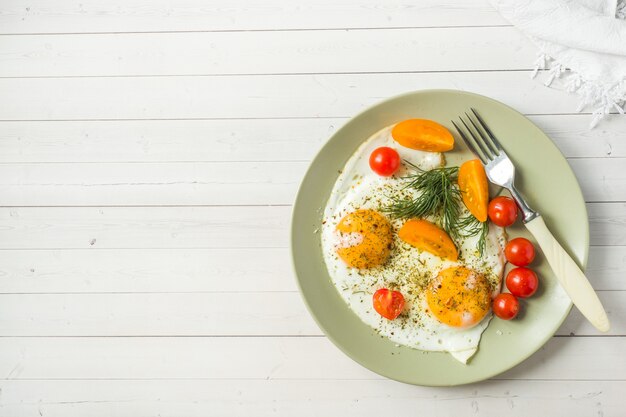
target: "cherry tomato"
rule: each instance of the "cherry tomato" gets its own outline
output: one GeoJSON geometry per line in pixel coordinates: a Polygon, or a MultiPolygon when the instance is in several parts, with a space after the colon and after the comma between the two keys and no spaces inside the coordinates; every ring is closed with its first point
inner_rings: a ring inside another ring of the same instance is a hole
{"type": "Polygon", "coordinates": [[[379,175],[382,176],[388,177],[394,174],[400,166],[400,157],[397,151],[389,147],[379,147],[372,152],[369,159],[369,164],[372,170],[379,175]]]}
{"type": "Polygon", "coordinates": [[[505,248],[505,254],[507,261],[517,266],[525,266],[530,264],[535,259],[535,249],[531,242],[527,239],[519,237],[508,242],[505,248]]]}
{"type": "Polygon", "coordinates": [[[494,299],[493,304],[493,310],[495,315],[504,320],[509,320],[517,316],[519,309],[519,302],[515,296],[509,293],[501,293],[494,299]]]}
{"type": "Polygon", "coordinates": [[[518,297],[524,298],[532,296],[537,290],[539,282],[536,273],[530,269],[525,267],[513,268],[507,275],[506,280],[506,286],[512,294],[518,297]]]}
{"type": "Polygon", "coordinates": [[[517,206],[514,200],[508,197],[498,196],[491,200],[488,207],[488,214],[491,221],[498,226],[503,227],[507,227],[515,223],[517,216],[517,206]]]}
{"type": "Polygon", "coordinates": [[[397,318],[401,313],[405,304],[404,296],[398,291],[394,291],[384,288],[376,291],[373,296],[373,305],[375,310],[382,316],[390,320],[397,318]]]}

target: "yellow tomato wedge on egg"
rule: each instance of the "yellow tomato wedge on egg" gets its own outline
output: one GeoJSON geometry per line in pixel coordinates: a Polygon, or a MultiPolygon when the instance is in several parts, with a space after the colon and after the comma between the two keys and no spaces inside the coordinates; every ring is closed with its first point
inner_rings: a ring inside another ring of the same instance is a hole
{"type": "Polygon", "coordinates": [[[463,202],[472,215],[481,222],[485,222],[487,219],[489,198],[488,183],[484,167],[478,159],[474,159],[466,162],[461,165],[458,174],[458,183],[463,202]]]}
{"type": "Polygon", "coordinates": [[[423,119],[410,119],[399,123],[393,127],[391,134],[394,140],[403,146],[413,149],[430,152],[445,152],[453,149],[454,145],[454,139],[450,131],[443,126],[431,120],[423,119]]]}
{"type": "Polygon", "coordinates": [[[458,260],[458,252],[454,243],[448,234],[443,230],[434,224],[426,220],[420,219],[413,219],[407,221],[398,232],[399,238],[405,242],[415,247],[429,252],[437,256],[454,261],[458,260]]]}

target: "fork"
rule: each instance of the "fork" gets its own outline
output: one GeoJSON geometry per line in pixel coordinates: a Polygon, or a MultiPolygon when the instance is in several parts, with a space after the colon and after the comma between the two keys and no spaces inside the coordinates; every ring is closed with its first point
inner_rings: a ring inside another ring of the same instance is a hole
{"type": "Polygon", "coordinates": [[[559,283],[583,315],[600,331],[607,332],[610,328],[609,320],[601,303],[587,278],[579,267],[563,248],[549,230],[539,213],[531,209],[514,185],[515,173],[515,167],[493,133],[475,109],[471,108],[474,118],[465,112],[468,123],[460,116],[463,129],[452,120],[452,123],[467,146],[480,160],[485,168],[487,176],[491,182],[508,190],[523,214],[523,221],[528,230],[532,233],[542,250],[559,283]]]}

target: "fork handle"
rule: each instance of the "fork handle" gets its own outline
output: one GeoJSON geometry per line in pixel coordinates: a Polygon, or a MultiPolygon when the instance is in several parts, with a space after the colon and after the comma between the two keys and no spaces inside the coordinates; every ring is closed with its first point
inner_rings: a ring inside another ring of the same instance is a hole
{"type": "Polygon", "coordinates": [[[524,224],[534,236],[542,250],[557,279],[575,305],[594,327],[603,332],[608,332],[610,328],[608,317],[597,295],[583,272],[557,241],[547,227],[542,217],[539,216],[524,224]]]}

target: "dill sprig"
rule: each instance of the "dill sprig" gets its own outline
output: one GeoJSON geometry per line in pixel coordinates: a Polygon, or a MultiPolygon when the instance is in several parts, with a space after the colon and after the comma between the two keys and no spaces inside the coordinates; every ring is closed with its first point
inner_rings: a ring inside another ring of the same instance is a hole
{"type": "Polygon", "coordinates": [[[402,189],[411,189],[417,192],[416,197],[391,197],[392,203],[388,206],[381,209],[393,218],[400,218],[404,219],[434,216],[439,224],[453,239],[457,240],[461,238],[479,235],[477,249],[482,257],[486,246],[486,237],[489,230],[488,221],[480,222],[471,214],[465,217],[461,217],[461,210],[462,198],[461,193],[457,186],[458,173],[459,167],[443,167],[426,171],[405,160],[404,162],[416,172],[402,178],[408,182],[402,189]]]}
{"type": "Polygon", "coordinates": [[[392,204],[382,210],[393,218],[419,218],[429,216],[434,216],[440,220],[440,226],[452,236],[458,237],[456,224],[460,215],[461,194],[456,185],[459,167],[443,167],[426,171],[405,160],[405,162],[416,172],[402,178],[408,182],[403,189],[411,189],[418,192],[417,197],[392,197],[392,204]]]}
{"type": "Polygon", "coordinates": [[[486,238],[488,234],[489,230],[489,221],[481,222],[472,215],[471,214],[463,218],[458,219],[456,226],[458,227],[459,231],[459,235],[462,237],[470,237],[474,236],[479,235],[479,239],[477,244],[477,248],[479,252],[480,256],[482,256],[486,247],[486,238]]]}

